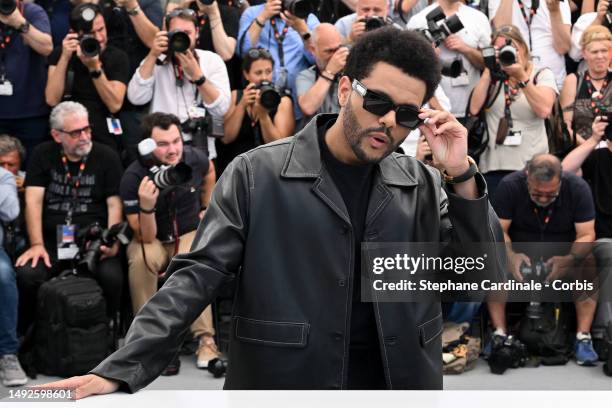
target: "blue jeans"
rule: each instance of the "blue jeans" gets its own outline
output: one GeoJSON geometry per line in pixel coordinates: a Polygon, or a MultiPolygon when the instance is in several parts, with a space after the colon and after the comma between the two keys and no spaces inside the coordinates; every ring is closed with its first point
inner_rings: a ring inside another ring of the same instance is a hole
{"type": "Polygon", "coordinates": [[[18,342],[16,334],[17,318],[18,294],[16,283],[16,277],[11,260],[1,246],[0,249],[0,356],[8,354],[16,354],[18,349],[18,342]]]}

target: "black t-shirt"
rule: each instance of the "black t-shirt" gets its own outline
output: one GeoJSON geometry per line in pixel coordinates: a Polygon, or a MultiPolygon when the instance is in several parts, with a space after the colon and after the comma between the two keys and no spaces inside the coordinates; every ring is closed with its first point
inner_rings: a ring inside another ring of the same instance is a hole
{"type": "Polygon", "coordinates": [[[366,217],[375,166],[370,164],[366,165],[348,165],[336,159],[329,150],[324,138],[325,132],[335,123],[334,119],[318,128],[318,135],[322,161],[339,191],[347,209],[353,229],[355,257],[354,261],[353,284],[350,337],[349,372],[349,382],[350,388],[367,388],[379,386],[384,387],[384,378],[380,356],[378,336],[372,302],[361,302],[361,244],[364,234],[366,217]]]}
{"type": "MultiPolygon", "coordinates": [[[[171,208],[175,211],[179,236],[197,229],[199,221],[198,215],[201,207],[200,194],[204,176],[208,170],[209,160],[204,151],[184,145],[183,161],[192,168],[192,179],[185,185],[165,189],[160,192],[156,206],[157,238],[164,243],[172,239],[172,223],[171,208]]],[[[120,193],[126,215],[139,213],[139,204],[138,189],[143,178],[150,174],[148,169],[142,166],[139,161],[134,161],[126,170],[121,180],[120,193]]]]}
{"type": "Polygon", "coordinates": [[[596,230],[597,238],[612,238],[612,153],[609,149],[601,148],[593,151],[587,158],[582,166],[583,177],[589,184],[592,191],[595,204],[596,214],[596,230]]]}
{"type": "MultiPolygon", "coordinates": [[[[70,64],[74,70],[74,80],[72,88],[72,96],[70,100],[78,102],[84,105],[88,109],[90,122],[93,131],[92,135],[95,141],[109,146],[118,151],[118,136],[109,133],[106,118],[110,116],[110,112],[100,97],[90,76],[88,70],[75,55],[70,64]]],[[[129,70],[128,57],[125,52],[111,45],[107,46],[100,56],[104,73],[109,81],[119,81],[127,85],[130,79],[129,70]]],[[[53,66],[57,65],[63,48],[61,46],[54,49],[49,58],[49,65],[53,66]]]]}
{"type": "Polygon", "coordinates": [[[72,205],[73,213],[72,221],[78,229],[83,228],[96,221],[100,223],[103,227],[107,227],[108,215],[106,198],[119,195],[119,182],[123,170],[118,155],[108,147],[100,144],[94,143],[91,151],[86,160],[78,189],[78,198],[75,205],[73,191],[81,162],[74,162],[68,161],[68,168],[72,177],[68,181],[62,159],[62,149],[60,144],[50,141],[38,145],[32,153],[26,175],[25,187],[45,187],[45,192],[43,208],[43,237],[47,248],[53,251],[56,246],[56,226],[65,224],[67,213],[72,205]]]}

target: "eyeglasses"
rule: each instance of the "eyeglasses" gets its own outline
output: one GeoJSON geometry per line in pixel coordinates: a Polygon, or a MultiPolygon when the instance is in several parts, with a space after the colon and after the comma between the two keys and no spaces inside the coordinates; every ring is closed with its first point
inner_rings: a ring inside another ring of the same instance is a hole
{"type": "Polygon", "coordinates": [[[419,108],[415,105],[409,105],[405,104],[397,105],[392,102],[388,97],[371,90],[368,90],[366,86],[354,78],[352,85],[353,90],[363,97],[363,108],[367,111],[378,116],[385,116],[389,111],[394,111],[396,115],[396,121],[399,125],[409,129],[416,129],[423,121],[418,116],[420,112],[419,108]]]}
{"type": "Polygon", "coordinates": [[[58,131],[66,134],[72,138],[73,139],[78,139],[84,131],[88,136],[90,134],[92,129],[90,125],[87,126],[79,129],[69,131],[61,129],[55,129],[58,131]]]}
{"type": "Polygon", "coordinates": [[[167,20],[180,16],[196,16],[196,12],[193,10],[189,8],[178,8],[174,9],[166,15],[167,20]]]}
{"type": "Polygon", "coordinates": [[[263,48],[252,48],[248,50],[248,54],[249,58],[253,59],[257,59],[262,58],[272,59],[272,55],[271,54],[267,49],[263,48]]]}
{"type": "Polygon", "coordinates": [[[561,184],[560,182],[559,185],[554,193],[541,193],[534,191],[534,189],[529,183],[528,186],[528,191],[530,195],[532,198],[536,198],[543,199],[547,201],[552,201],[559,197],[560,194],[561,184]]]}

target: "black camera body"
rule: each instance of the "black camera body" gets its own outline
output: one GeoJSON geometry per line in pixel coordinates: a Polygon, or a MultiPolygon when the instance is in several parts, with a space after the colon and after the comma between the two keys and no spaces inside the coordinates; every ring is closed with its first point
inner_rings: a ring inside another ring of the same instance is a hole
{"type": "Polygon", "coordinates": [[[442,75],[448,77],[455,78],[459,77],[464,70],[463,63],[461,58],[457,58],[452,60],[442,60],[441,63],[442,67],[441,71],[442,75]]]}
{"type": "Polygon", "coordinates": [[[79,33],[79,45],[83,54],[84,55],[91,58],[100,54],[101,48],[99,43],[92,34],[93,22],[97,14],[101,14],[101,9],[95,4],[84,3],[74,8],[70,14],[70,20],[69,18],[70,27],[74,32],[79,33]]]}
{"type": "Polygon", "coordinates": [[[487,47],[483,47],[481,51],[483,58],[485,67],[489,69],[493,81],[504,80],[507,76],[504,71],[502,71],[501,67],[497,60],[496,51],[492,45],[487,47]]]}
{"type": "Polygon", "coordinates": [[[168,43],[168,50],[166,54],[171,55],[178,52],[183,53],[190,49],[191,41],[188,35],[182,30],[172,30],[167,33],[168,43]]]}
{"type": "Polygon", "coordinates": [[[107,229],[102,228],[98,222],[94,222],[83,230],[79,232],[77,239],[79,239],[81,243],[78,256],[77,269],[80,273],[88,274],[95,274],[101,255],[100,247],[103,245],[109,247],[117,241],[124,245],[129,244],[131,237],[131,230],[127,222],[118,223],[107,229]]]}
{"type": "Polygon", "coordinates": [[[293,15],[297,17],[302,19],[306,19],[309,14],[315,14],[319,6],[319,0],[282,0],[282,11],[287,10],[293,15]]]}
{"type": "Polygon", "coordinates": [[[255,87],[260,90],[260,102],[263,107],[270,111],[276,109],[280,103],[282,97],[281,93],[278,89],[272,82],[268,81],[263,81],[255,87]]]}
{"type": "Polygon", "coordinates": [[[491,354],[489,357],[488,362],[491,373],[501,375],[509,368],[516,368],[524,366],[528,360],[529,356],[525,345],[512,335],[510,335],[504,339],[498,336],[494,336],[491,343],[491,354]]]}
{"type": "Polygon", "coordinates": [[[457,32],[464,28],[464,27],[457,14],[447,18],[441,8],[437,7],[426,15],[427,29],[421,30],[427,39],[437,47],[444,42],[444,41],[448,36],[457,32]]]}
{"type": "Polygon", "coordinates": [[[16,9],[17,7],[16,0],[0,0],[0,14],[7,16],[11,15],[16,9]]]}
{"type": "Polygon", "coordinates": [[[369,16],[362,19],[361,19],[365,24],[365,31],[368,32],[385,26],[388,25],[388,21],[383,17],[379,16],[369,16]]]}
{"type": "Polygon", "coordinates": [[[156,186],[161,190],[187,183],[192,177],[192,168],[184,162],[180,162],[175,165],[167,165],[163,164],[154,156],[153,152],[157,146],[155,142],[151,137],[141,141],[138,145],[139,157],[139,161],[144,167],[149,169],[149,176],[156,186]]]}
{"type": "MultiPolygon", "coordinates": [[[[540,260],[531,262],[531,266],[529,266],[525,263],[522,263],[520,267],[520,271],[525,280],[532,280],[537,283],[544,283],[549,272],[551,272],[550,268],[547,268],[546,264],[541,258],[540,260]]],[[[525,313],[528,318],[537,320],[543,318],[545,313],[544,309],[540,301],[533,296],[526,309],[525,313]]]]}
{"type": "Polygon", "coordinates": [[[181,123],[181,129],[182,133],[189,133],[192,137],[191,143],[195,147],[200,147],[208,151],[208,144],[207,137],[220,138],[224,137],[224,126],[223,117],[218,117],[210,115],[199,118],[191,118],[181,123]]]}
{"type": "Polygon", "coordinates": [[[607,122],[608,124],[605,129],[604,136],[605,139],[612,142],[612,107],[608,106],[602,113],[603,120],[607,122]]]}
{"type": "Polygon", "coordinates": [[[499,63],[504,66],[508,66],[517,63],[518,59],[517,58],[517,50],[512,44],[511,39],[507,38],[504,46],[500,48],[498,56],[499,63]]]}

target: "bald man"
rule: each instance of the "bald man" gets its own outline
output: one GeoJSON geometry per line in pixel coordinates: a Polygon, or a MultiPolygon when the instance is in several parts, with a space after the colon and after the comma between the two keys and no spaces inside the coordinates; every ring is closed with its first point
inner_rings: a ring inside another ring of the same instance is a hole
{"type": "Polygon", "coordinates": [[[328,23],[322,23],[316,27],[312,34],[312,40],[309,44],[309,51],[314,55],[316,64],[298,73],[296,81],[296,88],[299,106],[307,119],[318,113],[338,113],[340,108],[337,96],[337,82],[344,68],[349,51],[347,47],[342,46],[342,39],[336,28],[328,23]]]}
{"type": "Polygon", "coordinates": [[[388,6],[387,0],[358,0],[355,13],[340,18],[335,24],[341,36],[348,42],[352,43],[362,35],[365,31],[365,19],[376,16],[387,19],[389,7],[388,6]]]}

